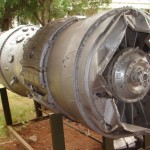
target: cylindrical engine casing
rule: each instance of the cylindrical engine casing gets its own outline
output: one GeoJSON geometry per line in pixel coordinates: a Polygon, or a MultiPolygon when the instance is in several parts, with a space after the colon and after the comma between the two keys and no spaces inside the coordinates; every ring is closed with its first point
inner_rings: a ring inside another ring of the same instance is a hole
{"type": "Polygon", "coordinates": [[[0,39],[0,56],[1,54],[0,61],[1,70],[0,73],[0,79],[2,84],[10,90],[11,90],[21,95],[26,96],[27,96],[27,90],[24,86],[23,84],[24,80],[22,80],[21,73],[22,67],[21,63],[23,54],[23,48],[26,43],[36,32],[39,28],[33,25],[23,25],[5,32],[1,34],[0,39]]]}

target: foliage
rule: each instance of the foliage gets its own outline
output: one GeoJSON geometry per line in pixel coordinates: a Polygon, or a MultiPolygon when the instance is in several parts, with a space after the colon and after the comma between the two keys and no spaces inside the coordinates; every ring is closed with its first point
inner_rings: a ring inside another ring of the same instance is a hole
{"type": "Polygon", "coordinates": [[[67,15],[84,15],[87,9],[99,9],[99,6],[103,5],[104,3],[108,4],[112,1],[110,0],[0,0],[0,25],[2,30],[8,30],[11,26],[12,21],[16,16],[19,23],[25,23],[30,21],[32,23],[40,23],[42,26],[54,19],[61,18],[67,15]]]}
{"type": "Polygon", "coordinates": [[[23,6],[19,4],[22,2],[19,0],[0,0],[0,25],[2,30],[6,30],[9,29],[10,25],[11,26],[12,21],[16,15],[16,14],[19,9],[20,11],[23,6]]]}

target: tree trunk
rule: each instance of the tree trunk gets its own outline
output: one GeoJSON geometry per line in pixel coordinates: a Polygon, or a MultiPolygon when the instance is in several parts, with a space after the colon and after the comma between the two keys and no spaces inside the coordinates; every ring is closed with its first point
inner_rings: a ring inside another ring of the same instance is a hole
{"type": "Polygon", "coordinates": [[[1,19],[0,27],[1,25],[1,29],[2,31],[6,31],[10,29],[12,24],[12,18],[10,17],[4,17],[2,21],[1,19]]]}
{"type": "Polygon", "coordinates": [[[48,6],[49,4],[48,11],[48,22],[50,22],[52,18],[54,10],[53,11],[54,7],[54,3],[53,0],[49,0],[48,6]]]}

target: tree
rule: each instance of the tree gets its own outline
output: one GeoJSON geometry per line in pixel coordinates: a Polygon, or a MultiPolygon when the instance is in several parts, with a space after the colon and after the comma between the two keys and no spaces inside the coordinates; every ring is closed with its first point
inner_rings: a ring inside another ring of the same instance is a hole
{"type": "Polygon", "coordinates": [[[0,26],[2,31],[7,30],[10,28],[12,21],[16,15],[18,10],[22,8],[22,5],[20,5],[20,1],[18,0],[0,0],[0,26]]]}
{"type": "Polygon", "coordinates": [[[21,0],[24,1],[26,7],[22,10],[24,11],[19,11],[18,15],[19,15],[21,20],[29,20],[34,23],[39,23],[43,26],[49,22],[53,19],[56,18],[61,18],[65,16],[67,12],[67,7],[69,6],[70,2],[70,0],[21,0]]]}
{"type": "Polygon", "coordinates": [[[111,3],[112,0],[70,0],[70,8],[72,9],[68,10],[68,14],[71,15],[87,15],[88,12],[91,16],[94,12],[95,13],[101,8],[99,7],[105,4],[107,5],[111,3]],[[92,9],[92,13],[91,11],[92,9]]]}
{"type": "Polygon", "coordinates": [[[111,0],[0,0],[0,26],[2,31],[7,30],[10,28],[11,28],[13,18],[14,19],[17,15],[18,22],[22,23],[26,23],[30,21],[32,23],[37,24],[35,23],[39,23],[43,26],[49,22],[54,19],[61,18],[67,15],[84,15],[87,9],[93,10],[97,10],[101,4],[105,3],[109,4],[111,0]]]}

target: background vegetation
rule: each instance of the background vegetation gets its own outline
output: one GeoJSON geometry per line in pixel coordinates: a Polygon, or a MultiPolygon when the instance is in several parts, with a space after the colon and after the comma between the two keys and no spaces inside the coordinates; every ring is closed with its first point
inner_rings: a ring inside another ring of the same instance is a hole
{"type": "Polygon", "coordinates": [[[92,14],[97,11],[100,7],[100,6],[109,4],[112,0],[0,0],[0,27],[2,31],[9,30],[7,29],[11,28],[13,19],[16,18],[17,20],[20,24],[29,22],[34,23],[38,23],[42,25],[42,26],[54,19],[61,18],[65,16],[76,15],[84,15],[89,12],[92,14]]]}

